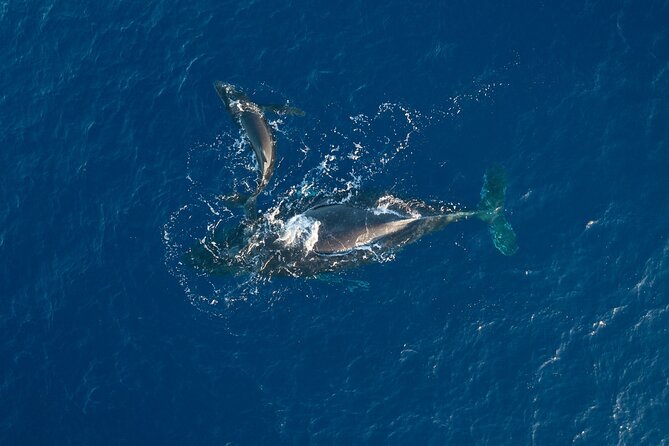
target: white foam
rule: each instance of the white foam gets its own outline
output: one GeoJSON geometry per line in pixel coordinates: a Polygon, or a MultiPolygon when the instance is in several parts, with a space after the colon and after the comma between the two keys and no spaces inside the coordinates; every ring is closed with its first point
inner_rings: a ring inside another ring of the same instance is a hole
{"type": "Polygon", "coordinates": [[[283,243],[285,247],[301,247],[308,252],[312,250],[318,240],[318,232],[320,225],[320,221],[300,214],[289,219],[282,228],[281,234],[278,240],[283,243]]]}

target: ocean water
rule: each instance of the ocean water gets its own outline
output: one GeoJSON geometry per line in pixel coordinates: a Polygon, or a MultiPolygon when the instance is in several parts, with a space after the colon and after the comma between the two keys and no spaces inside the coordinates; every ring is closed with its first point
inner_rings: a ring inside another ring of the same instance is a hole
{"type": "Polygon", "coordinates": [[[667,1],[467,2],[240,2],[0,1],[0,256],[0,444],[231,444],[399,444],[668,445],[669,441],[669,5],[667,1]],[[483,223],[457,223],[383,259],[318,279],[304,278],[202,275],[183,264],[183,253],[215,225],[234,226],[241,214],[215,198],[256,181],[250,150],[211,86],[216,79],[234,83],[260,103],[289,103],[306,111],[305,117],[270,117],[277,138],[279,160],[272,183],[258,201],[259,210],[286,219],[318,193],[337,199],[372,194],[419,200],[452,208],[476,207],[485,168],[501,164],[508,176],[507,213],[518,235],[520,250],[509,258],[494,250],[483,223]]]}

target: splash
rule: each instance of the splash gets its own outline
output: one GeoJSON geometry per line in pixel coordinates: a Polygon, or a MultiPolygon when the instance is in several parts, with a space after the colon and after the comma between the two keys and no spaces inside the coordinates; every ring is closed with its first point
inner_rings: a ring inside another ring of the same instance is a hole
{"type": "Polygon", "coordinates": [[[300,214],[290,218],[285,224],[278,239],[285,247],[300,248],[307,252],[311,252],[318,240],[318,231],[320,226],[320,222],[312,218],[300,214]]]}

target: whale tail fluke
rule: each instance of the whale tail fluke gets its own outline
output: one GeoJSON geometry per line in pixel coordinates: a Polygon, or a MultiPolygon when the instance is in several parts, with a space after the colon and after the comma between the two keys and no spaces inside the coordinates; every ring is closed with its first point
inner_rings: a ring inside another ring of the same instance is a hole
{"type": "Polygon", "coordinates": [[[504,172],[502,168],[498,166],[494,166],[486,171],[484,178],[484,183],[481,192],[478,215],[481,219],[489,224],[489,229],[494,246],[503,254],[509,256],[515,253],[518,249],[516,235],[512,227],[506,218],[504,211],[504,200],[506,189],[506,180],[504,172]]]}

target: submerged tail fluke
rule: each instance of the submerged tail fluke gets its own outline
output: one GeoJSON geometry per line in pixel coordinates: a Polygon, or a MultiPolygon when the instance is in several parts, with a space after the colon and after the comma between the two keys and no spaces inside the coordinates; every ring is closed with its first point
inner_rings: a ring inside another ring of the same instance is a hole
{"type": "Polygon", "coordinates": [[[495,247],[503,254],[509,256],[515,253],[518,249],[516,235],[504,214],[504,198],[506,190],[506,183],[504,171],[499,166],[488,169],[484,177],[484,183],[481,192],[481,200],[479,204],[479,217],[489,224],[489,230],[495,247]]]}

